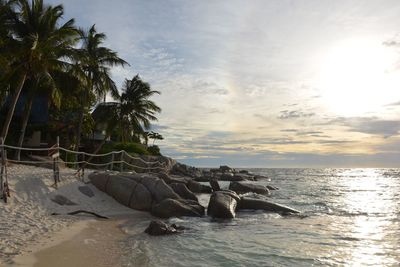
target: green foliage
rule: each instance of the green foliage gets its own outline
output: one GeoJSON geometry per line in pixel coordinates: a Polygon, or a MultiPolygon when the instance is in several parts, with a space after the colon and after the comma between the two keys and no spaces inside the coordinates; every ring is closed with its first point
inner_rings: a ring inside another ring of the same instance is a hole
{"type": "Polygon", "coordinates": [[[151,155],[157,156],[161,156],[160,149],[157,145],[155,145],[148,147],[147,150],[151,155]]]}
{"type": "Polygon", "coordinates": [[[107,153],[113,151],[124,150],[130,154],[149,155],[149,153],[146,148],[145,145],[138,143],[123,143],[117,142],[119,143],[112,143],[104,144],[102,148],[100,153],[107,153]]]}

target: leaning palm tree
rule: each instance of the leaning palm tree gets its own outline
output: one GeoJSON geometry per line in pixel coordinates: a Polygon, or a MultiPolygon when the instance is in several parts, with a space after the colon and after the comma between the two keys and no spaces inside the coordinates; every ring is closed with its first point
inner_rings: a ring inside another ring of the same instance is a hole
{"type": "Polygon", "coordinates": [[[64,13],[61,5],[54,6],[44,5],[42,0],[16,0],[12,2],[16,5],[15,11],[7,20],[7,24],[10,30],[12,38],[12,45],[8,47],[7,53],[13,54],[14,59],[11,63],[10,71],[3,77],[7,80],[17,76],[17,82],[15,88],[12,88],[12,94],[3,128],[1,133],[1,137],[6,138],[8,133],[10,123],[12,119],[17,101],[24,85],[26,79],[39,75],[46,78],[54,87],[56,86],[51,75],[51,70],[62,70],[68,65],[67,60],[73,55],[73,50],[72,46],[79,40],[79,31],[75,28],[73,18],[59,26],[60,21],[64,13]]]}
{"type": "Polygon", "coordinates": [[[129,64],[119,57],[116,52],[108,48],[101,46],[105,40],[106,37],[104,33],[98,33],[94,24],[87,32],[82,31],[81,35],[83,43],[82,47],[79,51],[77,61],[77,65],[81,67],[81,73],[84,73],[84,77],[82,81],[83,87],[81,102],[81,107],[79,114],[77,132],[76,150],[79,150],[84,116],[85,110],[89,104],[88,98],[93,94],[99,99],[104,98],[109,91],[114,96],[118,95],[118,90],[114,82],[111,78],[110,71],[110,67],[117,66],[124,66],[129,64]]]}

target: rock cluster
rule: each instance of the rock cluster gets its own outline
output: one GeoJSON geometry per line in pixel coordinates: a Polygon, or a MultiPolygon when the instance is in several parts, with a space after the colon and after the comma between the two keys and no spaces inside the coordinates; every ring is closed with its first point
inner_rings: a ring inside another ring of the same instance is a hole
{"type": "Polygon", "coordinates": [[[149,211],[154,215],[160,217],[191,216],[200,216],[204,215],[204,208],[197,201],[189,198],[187,200],[178,194],[168,185],[164,181],[164,180],[152,175],[145,174],[123,173],[118,174],[109,172],[103,172],[99,173],[95,172],[88,176],[91,181],[98,189],[105,192],[124,205],[137,210],[149,211]]]}
{"type": "Polygon", "coordinates": [[[137,210],[148,211],[155,216],[163,218],[186,216],[205,216],[205,207],[200,206],[196,193],[212,193],[208,206],[207,214],[214,218],[234,218],[238,210],[262,210],[284,214],[289,213],[299,213],[298,210],[265,200],[265,196],[270,196],[270,190],[278,189],[272,186],[257,185],[248,180],[254,180],[257,176],[245,170],[237,171],[227,166],[220,166],[220,168],[207,171],[202,170],[179,163],[171,164],[170,173],[162,172],[155,174],[149,174],[105,172],[96,172],[89,175],[91,182],[99,189],[105,192],[124,205],[137,210]],[[218,180],[230,180],[229,190],[221,190],[218,180]],[[247,193],[255,193],[257,197],[239,196],[247,193]],[[203,178],[212,186],[205,185],[199,182],[203,178]],[[263,196],[264,199],[259,199],[257,195],[263,196]]]}

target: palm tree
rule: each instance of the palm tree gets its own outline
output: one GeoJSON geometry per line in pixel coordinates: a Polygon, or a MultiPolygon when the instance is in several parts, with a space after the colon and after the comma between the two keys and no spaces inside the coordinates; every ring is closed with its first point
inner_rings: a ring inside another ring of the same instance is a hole
{"type": "Polygon", "coordinates": [[[51,70],[62,70],[68,66],[67,59],[71,57],[73,53],[73,46],[79,39],[79,31],[75,28],[73,18],[60,26],[59,23],[64,13],[61,5],[54,6],[44,5],[42,0],[32,0],[31,4],[28,0],[15,0],[16,9],[14,13],[11,13],[7,21],[12,38],[12,45],[8,47],[7,53],[13,55],[15,59],[11,63],[11,68],[5,77],[6,81],[12,77],[17,77],[17,82],[13,92],[6,117],[0,137],[6,138],[8,133],[10,123],[12,119],[17,101],[27,78],[31,78],[35,76],[39,76],[45,79],[55,87],[56,86],[51,75],[51,70]]]}
{"type": "Polygon", "coordinates": [[[88,99],[92,93],[99,99],[104,98],[109,91],[114,96],[118,95],[118,90],[114,82],[110,76],[110,67],[115,66],[124,66],[129,64],[118,56],[116,52],[108,48],[101,46],[106,37],[104,33],[98,33],[94,24],[87,32],[81,30],[81,35],[83,42],[82,48],[79,51],[78,62],[78,66],[80,66],[85,77],[83,83],[83,91],[81,101],[81,107],[79,114],[77,132],[76,150],[79,150],[85,109],[88,105],[88,99]]]}
{"type": "Polygon", "coordinates": [[[105,125],[104,129],[106,133],[104,139],[94,152],[96,154],[108,138],[115,132],[119,135],[123,142],[124,142],[135,133],[143,133],[145,129],[150,129],[150,121],[156,121],[157,119],[156,114],[161,112],[161,108],[156,105],[152,100],[148,99],[155,94],[161,94],[157,91],[151,90],[150,85],[142,80],[137,74],[132,80],[125,80],[125,83],[122,89],[122,94],[116,96],[118,102],[112,102],[102,103],[100,108],[96,109],[97,113],[94,119],[99,122],[105,125]]]}
{"type": "Polygon", "coordinates": [[[151,132],[148,134],[148,138],[153,139],[153,147],[154,145],[156,140],[164,140],[164,137],[160,134],[155,132],[151,132]]]}

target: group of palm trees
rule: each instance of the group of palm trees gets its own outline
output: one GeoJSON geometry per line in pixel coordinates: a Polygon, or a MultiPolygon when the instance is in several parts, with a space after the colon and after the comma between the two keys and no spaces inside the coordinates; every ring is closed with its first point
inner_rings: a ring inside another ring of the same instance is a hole
{"type": "MultiPolygon", "coordinates": [[[[73,125],[75,133],[74,148],[79,149],[83,132],[88,131],[86,123],[91,111],[96,104],[105,100],[108,93],[116,100],[108,104],[102,122],[106,130],[105,140],[117,132],[121,141],[129,141],[130,136],[140,133],[147,135],[146,129],[150,128],[150,122],[156,120],[156,114],[162,110],[148,98],[160,92],[151,89],[149,84],[145,82],[137,75],[132,80],[126,80],[120,93],[110,74],[111,67],[129,65],[115,51],[103,46],[106,37],[104,33],[98,33],[94,24],[89,30],[79,29],[75,24],[75,19],[63,20],[64,11],[62,5],[53,6],[44,4],[42,0],[0,0],[0,99],[3,104],[7,103],[6,113],[4,118],[0,137],[6,140],[20,95],[24,94],[27,100],[24,106],[17,145],[22,146],[34,99],[39,95],[46,95],[52,105],[62,117],[63,111],[68,110],[69,114],[74,114],[74,121],[73,125]]],[[[93,130],[94,125],[89,123],[89,130],[93,130]]]]}

